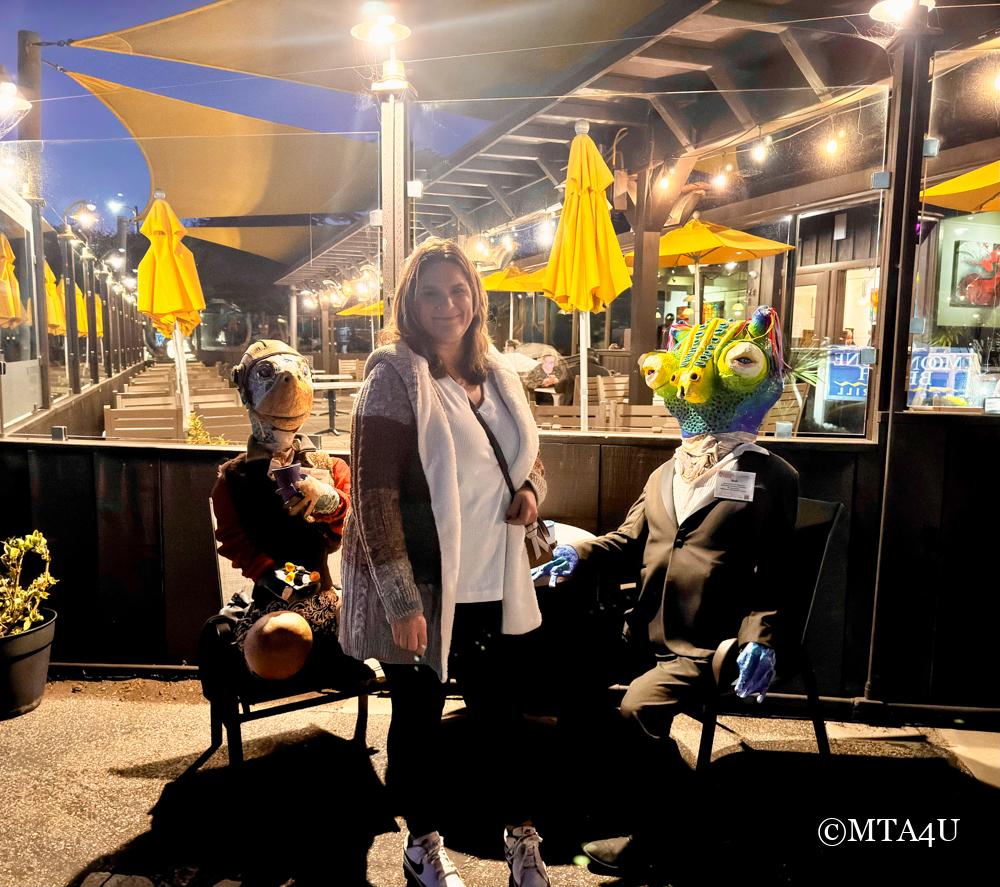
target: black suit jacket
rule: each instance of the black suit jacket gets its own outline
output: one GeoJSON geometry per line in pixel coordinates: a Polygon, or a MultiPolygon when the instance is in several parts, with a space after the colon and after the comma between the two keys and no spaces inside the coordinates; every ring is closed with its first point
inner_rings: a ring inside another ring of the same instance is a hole
{"type": "Polygon", "coordinates": [[[780,457],[747,451],[739,456],[733,469],[755,473],[754,499],[749,502],[715,499],[678,525],[671,494],[665,503],[661,490],[662,473],[674,471],[672,459],[651,473],[643,492],[617,530],[577,546],[581,559],[577,576],[605,579],[616,585],[638,577],[640,592],[635,606],[626,617],[632,639],[648,639],[654,654],[706,658],[727,638],[737,636],[740,645],[751,641],[774,646],[778,613],[790,578],[788,568],[797,509],[798,473],[780,457]]]}

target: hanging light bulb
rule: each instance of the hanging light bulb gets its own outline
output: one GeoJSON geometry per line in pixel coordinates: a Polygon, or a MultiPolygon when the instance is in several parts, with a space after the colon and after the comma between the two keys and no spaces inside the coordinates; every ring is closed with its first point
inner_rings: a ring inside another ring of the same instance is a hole
{"type": "MultiPolygon", "coordinates": [[[[869,16],[876,21],[899,26],[910,17],[918,4],[918,0],[880,0],[869,10],[869,16]]],[[[935,0],[919,0],[919,5],[926,7],[928,12],[934,9],[936,4],[935,0]]]]}
{"type": "Polygon", "coordinates": [[[751,150],[751,156],[754,161],[759,164],[763,164],[766,160],[768,155],[767,145],[764,141],[760,141],[755,143],[751,150]]]}
{"type": "Polygon", "coordinates": [[[484,257],[488,255],[489,251],[489,245],[483,237],[479,237],[476,241],[475,246],[475,250],[478,255],[484,257]]]}
{"type": "Polygon", "coordinates": [[[724,172],[720,172],[712,178],[712,185],[716,188],[721,190],[726,188],[728,184],[728,177],[724,172]]]}
{"type": "Polygon", "coordinates": [[[836,154],[839,150],[840,144],[837,138],[832,137],[825,143],[825,149],[826,153],[832,156],[836,154]]]}
{"type": "Polygon", "coordinates": [[[543,247],[548,247],[552,245],[556,228],[554,221],[550,218],[548,218],[540,225],[536,239],[538,244],[543,247]]]}

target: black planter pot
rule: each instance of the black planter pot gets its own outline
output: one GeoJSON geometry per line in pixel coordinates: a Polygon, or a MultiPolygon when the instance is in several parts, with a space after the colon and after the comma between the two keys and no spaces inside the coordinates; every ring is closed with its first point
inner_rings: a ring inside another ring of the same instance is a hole
{"type": "Polygon", "coordinates": [[[16,635],[0,638],[0,719],[6,719],[31,711],[40,704],[45,687],[56,618],[56,612],[42,607],[43,621],[27,631],[16,635]]]}

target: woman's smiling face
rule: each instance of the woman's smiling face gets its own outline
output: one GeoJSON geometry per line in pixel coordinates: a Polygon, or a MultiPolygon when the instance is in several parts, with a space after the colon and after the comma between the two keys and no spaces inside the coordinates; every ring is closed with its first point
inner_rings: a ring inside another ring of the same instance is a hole
{"type": "Polygon", "coordinates": [[[460,343],[473,320],[473,293],[462,269],[450,260],[431,261],[420,268],[419,272],[415,302],[417,317],[420,326],[435,345],[454,345],[460,343]]]}

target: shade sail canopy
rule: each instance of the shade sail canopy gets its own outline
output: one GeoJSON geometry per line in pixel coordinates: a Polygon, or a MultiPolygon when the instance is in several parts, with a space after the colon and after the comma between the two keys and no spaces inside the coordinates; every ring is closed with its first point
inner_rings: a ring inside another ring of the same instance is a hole
{"type": "Polygon", "coordinates": [[[249,226],[227,227],[191,227],[187,233],[187,240],[198,239],[261,256],[283,264],[287,264],[310,251],[310,226],[298,226],[269,226],[253,227],[249,226]]]}
{"type": "Polygon", "coordinates": [[[376,200],[376,143],[334,134],[315,132],[191,103],[69,71],[67,75],[100,99],[119,119],[136,140],[150,168],[151,188],[164,191],[176,213],[183,218],[212,216],[223,217],[369,210],[376,200]]]}
{"type": "Polygon", "coordinates": [[[931,205],[972,213],[1000,210],[1000,161],[995,161],[980,168],[940,183],[921,192],[922,199],[931,205]]]}
{"type": "Polygon", "coordinates": [[[545,271],[544,267],[529,273],[523,272],[515,266],[509,266],[504,269],[488,275],[482,278],[483,288],[489,292],[540,292],[544,289],[545,271]]]}
{"type": "Polygon", "coordinates": [[[632,284],[611,220],[605,191],[613,183],[613,176],[593,140],[587,134],[579,134],[573,140],[568,164],[564,205],[546,268],[544,288],[563,310],[600,311],[632,284]]]}
{"type": "Polygon", "coordinates": [[[338,316],[350,317],[351,316],[362,316],[367,317],[382,316],[384,313],[384,300],[378,300],[378,301],[366,303],[359,303],[338,312],[338,316]]]}
{"type": "MultiPolygon", "coordinates": [[[[660,268],[692,264],[714,264],[760,258],[792,250],[793,246],[757,236],[699,219],[692,219],[684,225],[669,231],[660,238],[658,264],[660,268]]],[[[626,256],[626,262],[631,265],[634,261],[634,252],[626,256]]]]}
{"type": "MultiPolygon", "coordinates": [[[[626,31],[658,7],[661,0],[618,0],[613,5],[596,4],[589,0],[459,0],[410,0],[395,12],[413,32],[397,49],[421,100],[435,101],[540,94],[571,66],[599,53],[604,42],[626,31]]],[[[74,41],[73,46],[176,61],[288,80],[350,92],[366,91],[373,65],[385,58],[351,37],[349,28],[362,20],[362,5],[356,0],[282,0],[221,0],[189,11],[134,27],[74,41]]],[[[461,113],[492,119],[506,113],[511,102],[481,102],[462,106],[461,113]]]]}
{"type": "Polygon", "coordinates": [[[138,310],[150,317],[156,329],[169,338],[174,335],[176,323],[186,337],[200,322],[200,311],[205,308],[205,302],[193,255],[182,242],[186,231],[166,201],[157,199],[154,203],[140,230],[150,241],[150,246],[138,267],[138,310]]]}

